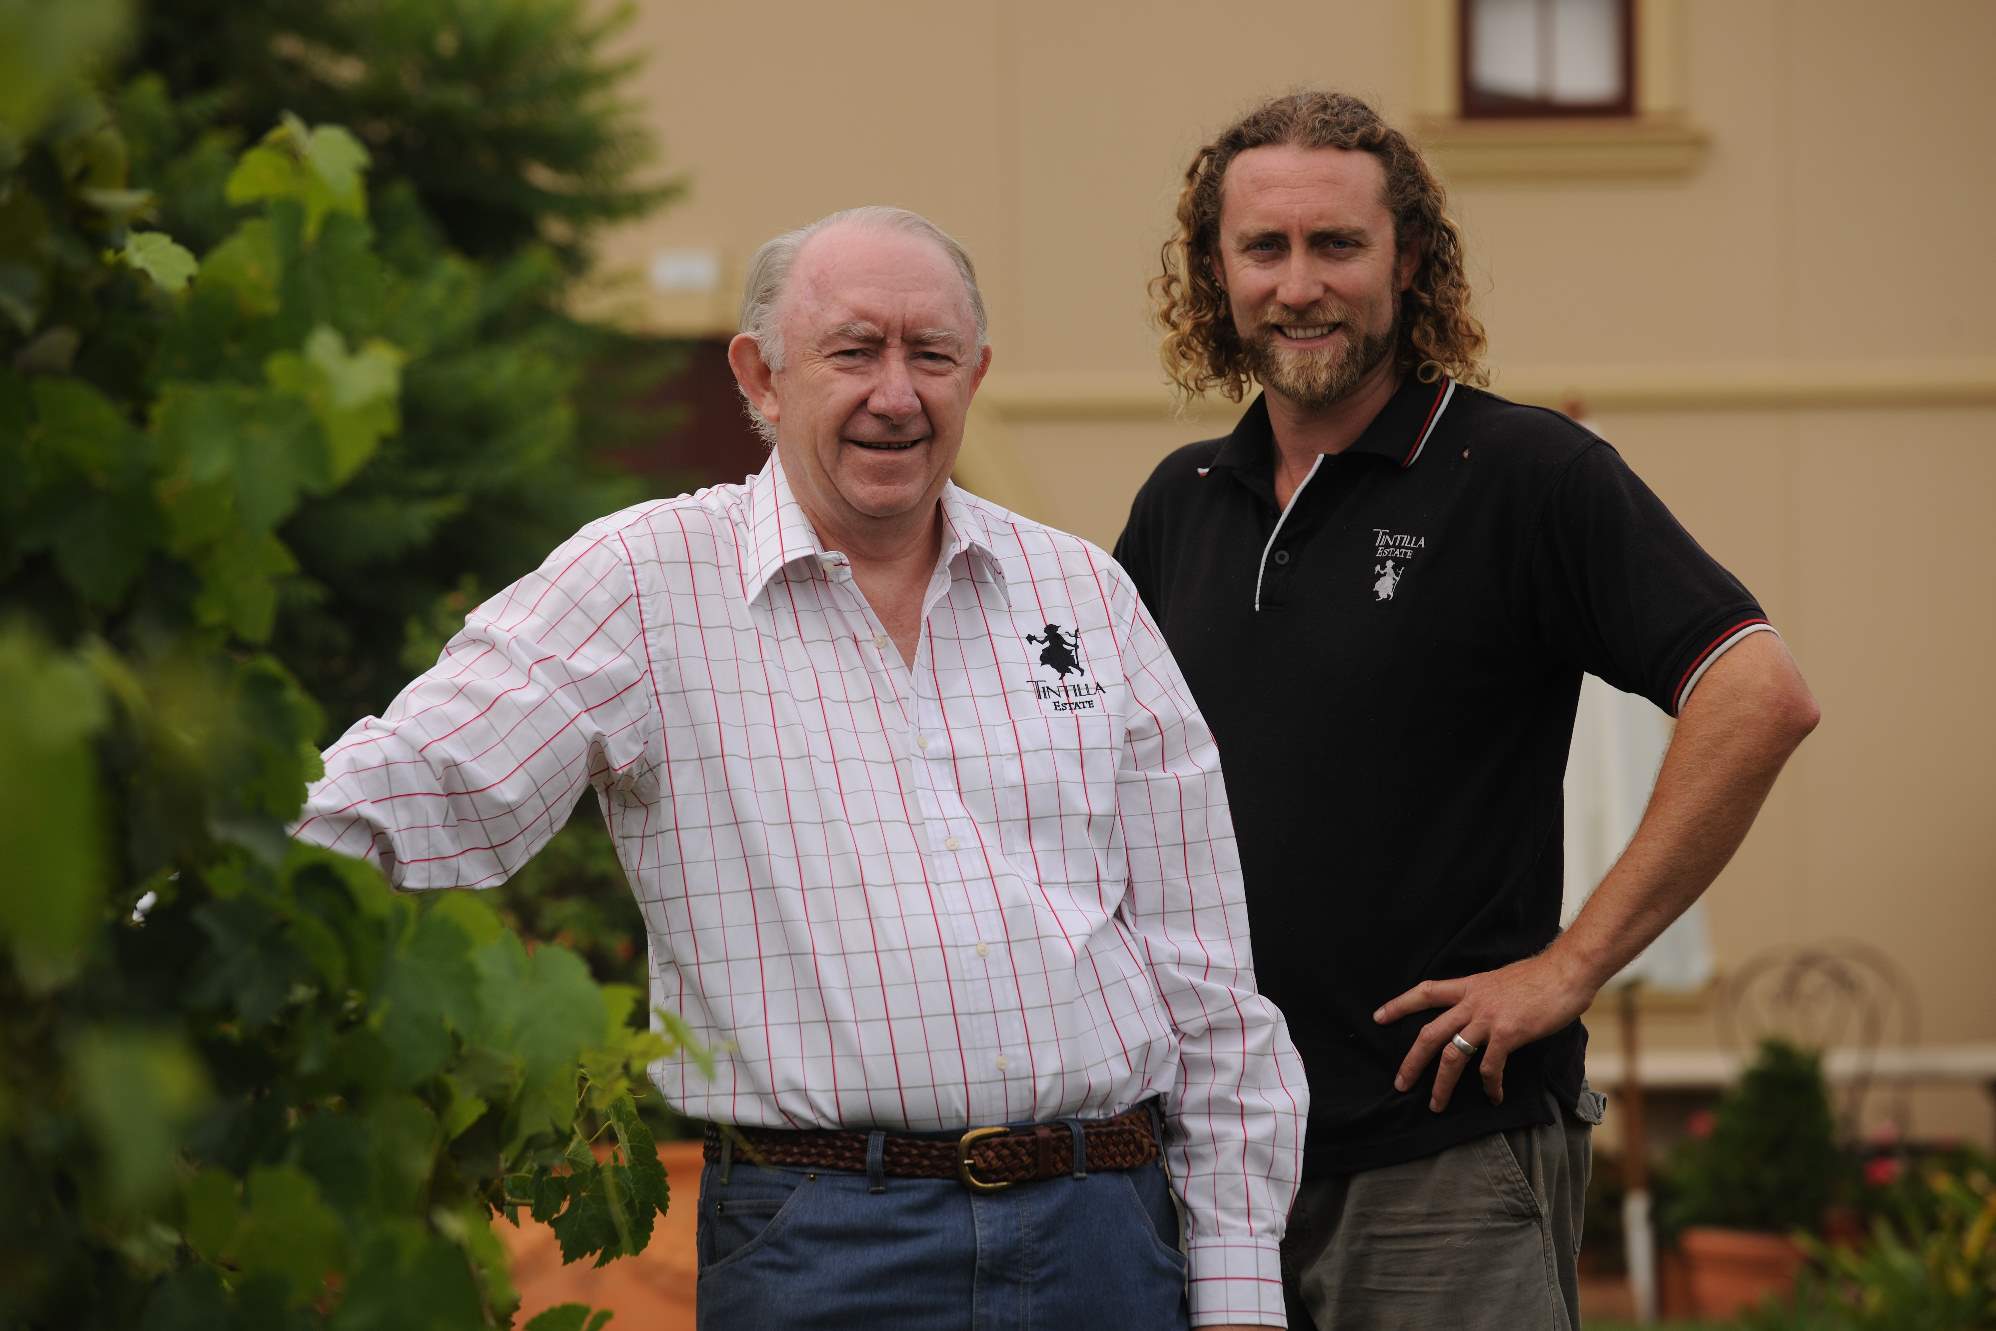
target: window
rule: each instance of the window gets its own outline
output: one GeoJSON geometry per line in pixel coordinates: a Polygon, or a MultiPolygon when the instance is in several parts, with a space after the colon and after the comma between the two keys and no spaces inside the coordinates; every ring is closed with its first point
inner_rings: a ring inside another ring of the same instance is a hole
{"type": "Polygon", "coordinates": [[[1630,117],[1636,112],[1634,0],[1460,0],[1459,28],[1460,112],[1464,120],[1534,117],[1630,117]]]}
{"type": "Polygon", "coordinates": [[[1689,105],[1689,0],[1401,0],[1415,63],[1410,110],[1423,149],[1451,181],[1471,179],[1671,178],[1693,173],[1705,157],[1710,136],[1694,122],[1689,105]]]}

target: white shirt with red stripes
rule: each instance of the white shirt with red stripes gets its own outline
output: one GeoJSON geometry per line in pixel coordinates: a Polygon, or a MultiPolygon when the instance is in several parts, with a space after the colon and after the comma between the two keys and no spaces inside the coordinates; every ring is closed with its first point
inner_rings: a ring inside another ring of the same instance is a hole
{"type": "Polygon", "coordinates": [[[531,574],[476,609],[435,666],[331,748],[294,835],[375,861],[404,890],[500,884],[556,832],[585,785],[594,785],[649,934],[654,1003],[680,1014],[716,1057],[711,1080],[681,1058],[654,1065],[653,1080],[683,1113],[739,1125],[927,1130],[1118,1113],[1152,1095],[1165,1096],[1168,1169],[1187,1212],[1193,1322],[1281,1322],[1278,1245],[1300,1169],[1308,1090],[1282,1017],[1254,987],[1237,852],[1214,744],[1159,633],[1121,569],[1101,549],[947,486],[941,499],[946,537],[926,595],[919,651],[910,669],[861,595],[845,556],[824,550],[774,460],[747,482],[637,506],[588,525],[531,574]]]}

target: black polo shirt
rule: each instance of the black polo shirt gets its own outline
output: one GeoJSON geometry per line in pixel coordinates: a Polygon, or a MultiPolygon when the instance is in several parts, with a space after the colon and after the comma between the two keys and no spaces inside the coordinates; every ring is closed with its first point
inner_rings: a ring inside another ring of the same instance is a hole
{"type": "Polygon", "coordinates": [[[1567,418],[1454,383],[1409,379],[1347,452],[1323,456],[1282,514],[1274,501],[1270,417],[1258,398],[1231,435],[1174,451],[1141,488],[1116,551],[1161,627],[1217,739],[1241,850],[1259,986],[1283,1009],[1308,1071],[1312,1099],[1305,1174],[1348,1172],[1420,1157],[1491,1131],[1551,1121],[1547,1092],[1571,1106],[1581,1082],[1586,1033],[1580,1022],[1510,1057],[1501,1107],[1467,1074],[1441,1116],[1426,1108],[1432,1076],[1400,1095],[1391,1079],[1430,1011],[1381,1028],[1369,1014],[1419,980],[1479,973],[1539,952],[1558,933],[1562,882],[1562,784],[1583,671],[1675,712],[1711,659],[1765,622],[1748,590],[1704,552],[1610,446],[1567,418]]]}

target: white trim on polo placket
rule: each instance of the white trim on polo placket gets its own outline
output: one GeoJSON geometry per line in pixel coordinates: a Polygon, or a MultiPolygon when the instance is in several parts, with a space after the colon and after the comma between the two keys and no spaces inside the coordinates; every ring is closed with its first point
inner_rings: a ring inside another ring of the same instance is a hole
{"type": "Polygon", "coordinates": [[[1253,608],[1257,613],[1260,608],[1260,599],[1267,560],[1284,523],[1304,490],[1319,469],[1326,455],[1319,453],[1309,472],[1298,485],[1279,517],[1263,550],[1258,568],[1253,604],[1253,608]]]}

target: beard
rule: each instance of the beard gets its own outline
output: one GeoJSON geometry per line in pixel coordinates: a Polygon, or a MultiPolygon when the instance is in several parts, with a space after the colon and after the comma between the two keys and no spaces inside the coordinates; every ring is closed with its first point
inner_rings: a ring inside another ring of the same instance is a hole
{"type": "Polygon", "coordinates": [[[1255,335],[1243,339],[1244,358],[1251,373],[1263,385],[1307,409],[1327,407],[1344,398],[1397,349],[1402,325],[1398,309],[1389,328],[1378,334],[1356,334],[1352,312],[1332,311],[1325,315],[1283,320],[1292,324],[1340,323],[1346,335],[1343,345],[1307,350],[1292,350],[1279,344],[1279,335],[1271,325],[1263,325],[1255,335]]]}

